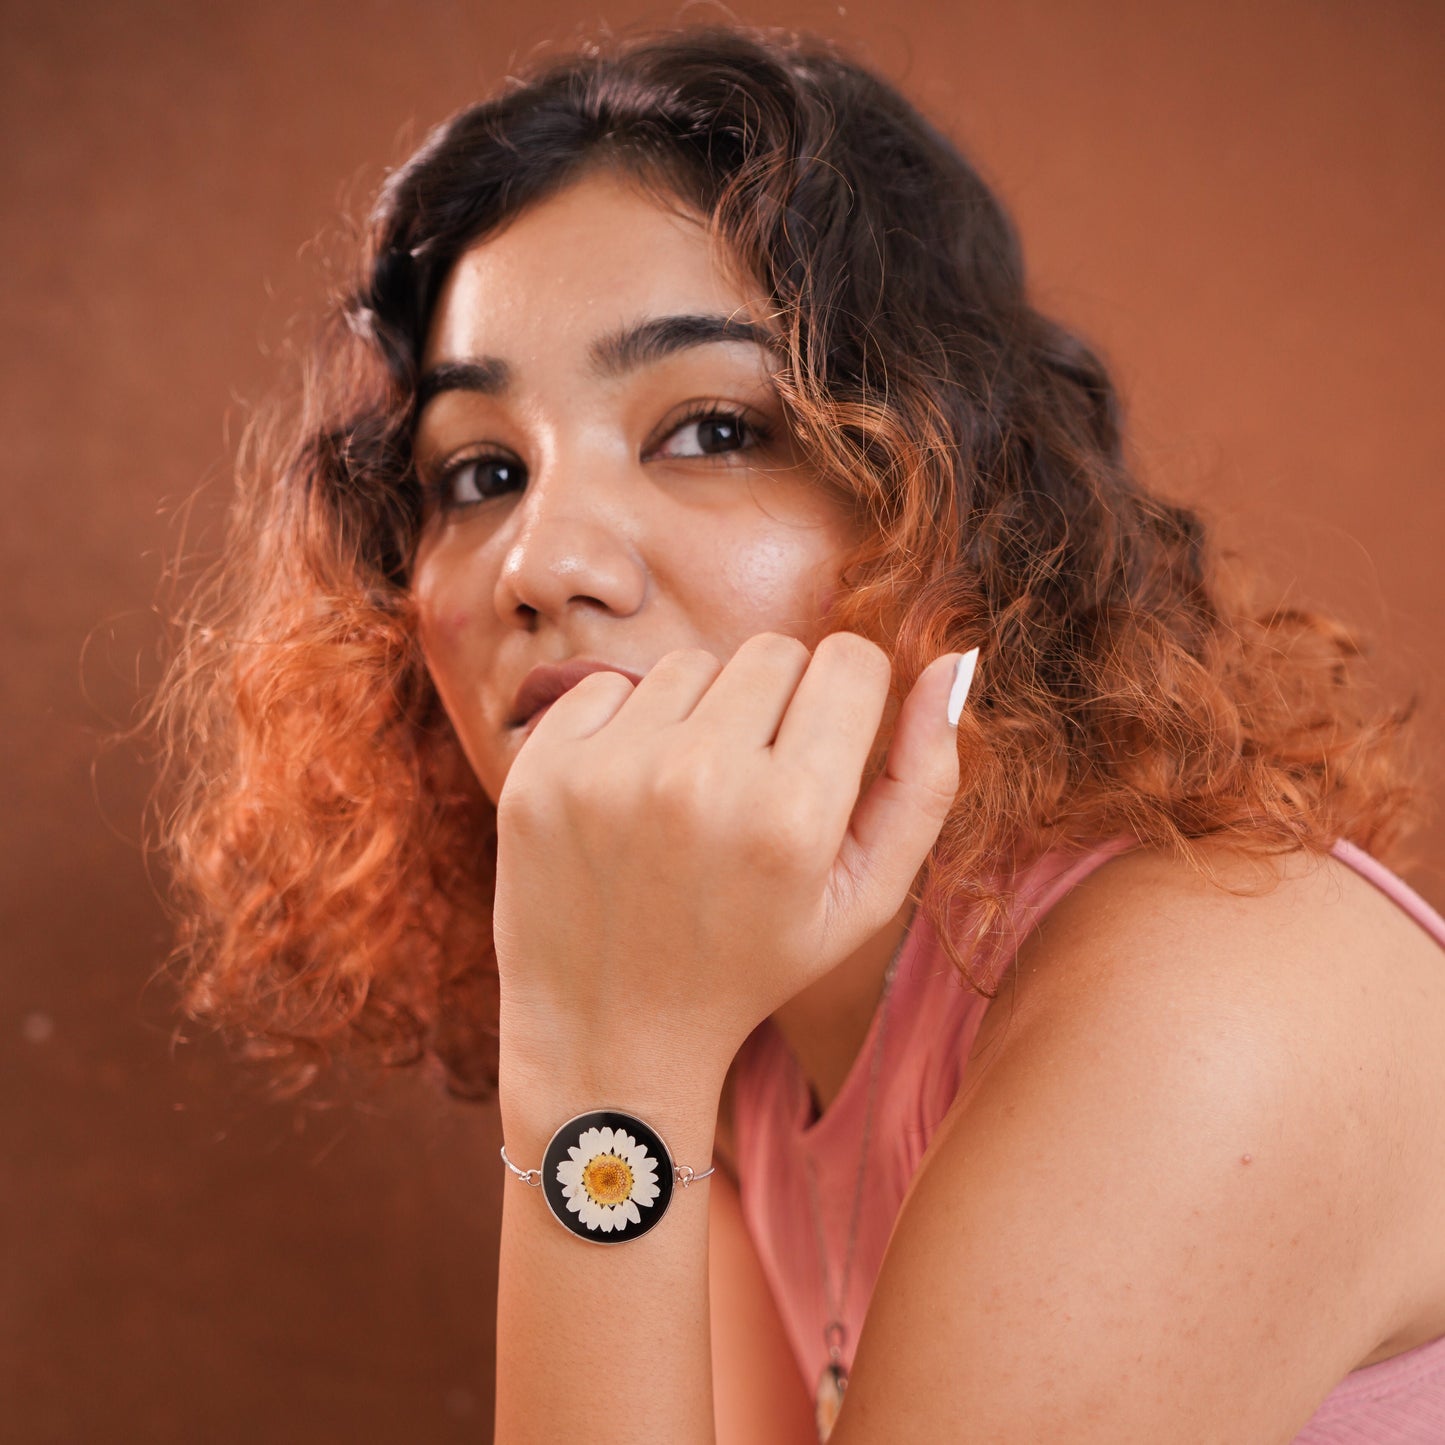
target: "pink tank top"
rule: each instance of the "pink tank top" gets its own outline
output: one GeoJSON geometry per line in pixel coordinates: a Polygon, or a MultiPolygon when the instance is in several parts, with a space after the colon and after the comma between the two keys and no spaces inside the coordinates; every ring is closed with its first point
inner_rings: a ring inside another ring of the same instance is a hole
{"type": "MultiPolygon", "coordinates": [[[[803,1160],[812,1158],[833,1290],[845,1255],[878,1020],[877,1014],[837,1097],[815,1121],[807,1081],[780,1033],[767,1021],[744,1043],[735,1074],[733,1124],[743,1212],[799,1367],[810,1390],[828,1361],[822,1333],[827,1319],[817,1237],[803,1160]]],[[[849,1364],[896,1216],[930,1139],[955,1099],[987,1001],[961,983],[921,912],[898,960],[880,1061],[868,1168],[843,1312],[849,1331],[843,1354],[849,1364]]],[[[1445,1337],[1350,1374],[1326,1398],[1293,1445],[1441,1445],[1445,1440],[1445,1342],[1445,1337]]],[[[1083,855],[1046,855],[1019,879],[1014,927],[993,965],[999,967],[1049,908],[1100,865],[1134,845],[1122,839],[1083,855]]],[[[1332,853],[1383,891],[1445,946],[1445,920],[1397,876],[1354,845],[1341,840],[1332,853]]]]}

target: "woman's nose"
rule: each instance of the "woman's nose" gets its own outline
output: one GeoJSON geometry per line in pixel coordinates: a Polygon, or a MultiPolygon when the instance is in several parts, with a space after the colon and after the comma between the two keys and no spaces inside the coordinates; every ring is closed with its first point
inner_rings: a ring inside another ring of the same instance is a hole
{"type": "Polygon", "coordinates": [[[576,606],[599,608],[618,616],[628,616],[642,606],[648,580],[639,549],[642,520],[635,515],[637,490],[626,488],[626,478],[607,475],[612,468],[575,459],[565,463],[562,458],[529,478],[519,506],[512,512],[495,591],[495,606],[502,621],[532,624],[538,616],[558,623],[576,606]]]}

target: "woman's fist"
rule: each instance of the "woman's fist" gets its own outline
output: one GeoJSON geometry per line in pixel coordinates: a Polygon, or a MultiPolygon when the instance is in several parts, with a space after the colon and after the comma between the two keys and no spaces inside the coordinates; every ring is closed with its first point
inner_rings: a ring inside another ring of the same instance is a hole
{"type": "Polygon", "coordinates": [[[884,765],[860,798],[860,786],[888,701],[890,666],[886,652],[855,633],[830,633],[811,654],[798,639],[766,632],[747,640],[725,665],[699,649],[667,653],[637,685],[618,673],[591,673],[551,706],[515,758],[498,803],[498,858],[494,927],[501,980],[504,1051],[510,1026],[540,1044],[552,1029],[593,1038],[629,1037],[699,1052],[722,1070],[753,1026],[832,968],[893,919],[940,829],[959,786],[957,748],[947,706],[959,659],[951,654],[926,668],[898,711],[884,765]]]}

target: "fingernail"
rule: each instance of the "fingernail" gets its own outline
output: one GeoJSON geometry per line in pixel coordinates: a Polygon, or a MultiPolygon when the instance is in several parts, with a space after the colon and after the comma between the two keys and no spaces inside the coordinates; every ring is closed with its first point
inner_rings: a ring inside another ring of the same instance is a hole
{"type": "Polygon", "coordinates": [[[947,706],[947,717],[950,726],[957,726],[973,681],[980,649],[976,647],[959,658],[956,668],[947,706]]]}

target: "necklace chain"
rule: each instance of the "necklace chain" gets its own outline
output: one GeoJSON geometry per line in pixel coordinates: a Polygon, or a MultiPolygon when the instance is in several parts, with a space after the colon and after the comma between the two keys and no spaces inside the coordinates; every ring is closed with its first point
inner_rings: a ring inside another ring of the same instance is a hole
{"type": "Polygon", "coordinates": [[[860,1212],[889,1004],[894,977],[910,928],[899,942],[886,969],[878,1016],[878,1026],[873,1045],[867,1102],[840,1287],[836,1299],[832,1295],[827,1249],[815,1171],[810,1157],[805,1152],[803,1160],[819,1253],[822,1281],[829,1318],[823,1332],[834,1374],[841,1388],[846,1387],[846,1371],[841,1363],[842,1347],[848,1335],[842,1317],[845,1306],[860,1212]]]}

